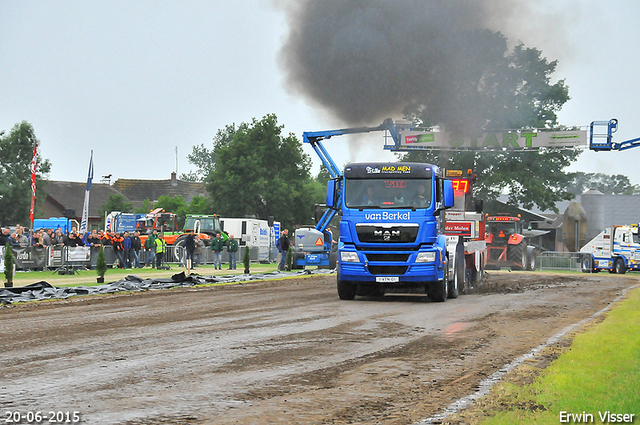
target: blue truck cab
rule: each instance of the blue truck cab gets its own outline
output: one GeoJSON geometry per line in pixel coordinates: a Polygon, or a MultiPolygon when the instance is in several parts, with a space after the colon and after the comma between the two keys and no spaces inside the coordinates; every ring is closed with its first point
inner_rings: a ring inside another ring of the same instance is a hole
{"type": "Polygon", "coordinates": [[[342,176],[328,187],[327,202],[341,212],[337,273],[338,294],[341,299],[352,299],[357,295],[383,295],[385,291],[426,292],[433,301],[444,301],[447,297],[447,288],[449,281],[449,264],[444,227],[444,210],[453,205],[453,189],[450,180],[444,179],[438,167],[430,164],[418,163],[351,163],[346,166],[342,176]]]}

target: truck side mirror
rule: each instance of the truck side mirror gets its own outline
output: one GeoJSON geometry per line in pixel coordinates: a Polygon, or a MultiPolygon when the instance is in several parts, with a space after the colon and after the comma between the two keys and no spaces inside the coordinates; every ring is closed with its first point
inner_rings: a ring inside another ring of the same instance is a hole
{"type": "Polygon", "coordinates": [[[337,181],[335,180],[329,180],[327,184],[326,201],[326,206],[329,208],[334,208],[336,205],[336,198],[335,200],[337,181]]]}
{"type": "Polygon", "coordinates": [[[453,182],[450,180],[445,179],[443,182],[444,184],[444,207],[445,209],[450,208],[454,206],[454,199],[453,182]]]}

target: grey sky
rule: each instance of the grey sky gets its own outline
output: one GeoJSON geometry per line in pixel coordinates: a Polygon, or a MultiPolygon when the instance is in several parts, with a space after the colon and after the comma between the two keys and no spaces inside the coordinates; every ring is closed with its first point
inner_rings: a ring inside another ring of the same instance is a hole
{"type": "MultiPolygon", "coordinates": [[[[0,129],[8,130],[23,119],[32,123],[41,142],[41,154],[52,162],[51,180],[85,181],[90,151],[94,150],[95,182],[108,173],[115,178],[138,178],[165,179],[176,167],[175,149],[178,145],[178,173],[190,170],[186,157],[196,143],[209,146],[218,128],[275,113],[286,131],[301,136],[302,131],[340,128],[343,124],[284,87],[285,75],[278,63],[278,53],[288,33],[285,9],[268,0],[210,1],[113,1],[108,2],[0,0],[0,129]]],[[[511,9],[507,35],[511,41],[522,40],[527,46],[540,48],[549,60],[560,60],[555,78],[565,78],[572,98],[560,114],[561,124],[586,126],[593,120],[620,119],[617,141],[640,137],[640,87],[638,83],[640,48],[640,3],[626,1],[564,0],[511,9]]],[[[640,147],[623,153],[584,153],[572,170],[628,175],[636,185],[640,180],[640,147]]],[[[347,143],[348,137],[332,139],[325,144],[340,166],[350,160],[370,160],[383,158],[381,134],[365,137],[366,146],[347,143]]],[[[316,164],[316,156],[307,149],[316,164]]]]}

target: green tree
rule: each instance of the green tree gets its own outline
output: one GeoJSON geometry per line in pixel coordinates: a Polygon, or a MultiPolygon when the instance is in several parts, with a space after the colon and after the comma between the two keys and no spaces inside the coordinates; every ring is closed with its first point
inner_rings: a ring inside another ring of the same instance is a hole
{"type": "Polygon", "coordinates": [[[127,201],[125,197],[121,194],[110,194],[108,200],[104,202],[98,211],[101,217],[104,217],[105,213],[109,213],[113,211],[117,211],[126,213],[130,213],[134,211],[132,203],[127,201]]]}
{"type": "MultiPolygon", "coordinates": [[[[33,127],[30,123],[25,121],[15,125],[8,134],[0,133],[0,220],[5,224],[28,223],[32,196],[31,183],[31,165],[35,143],[41,145],[36,136],[33,127]]],[[[44,181],[51,168],[50,161],[43,159],[37,151],[36,182],[36,207],[44,198],[43,193],[44,181]]]]}
{"type": "Polygon", "coordinates": [[[592,173],[576,172],[570,185],[567,190],[576,195],[582,194],[584,192],[591,189],[597,190],[606,195],[631,195],[640,194],[640,186],[632,184],[627,176],[621,175],[609,175],[601,173],[592,173]]]}
{"type": "Polygon", "coordinates": [[[146,214],[153,210],[153,207],[150,200],[146,198],[140,207],[135,209],[134,213],[142,214],[146,214]]]}
{"type": "Polygon", "coordinates": [[[197,195],[192,198],[190,203],[186,206],[185,213],[188,214],[214,214],[213,206],[209,198],[202,196],[197,195]]]}
{"type": "Polygon", "coordinates": [[[194,149],[194,154],[205,155],[209,158],[216,158],[212,168],[200,170],[207,175],[204,181],[218,215],[237,217],[253,216],[264,219],[272,215],[286,227],[296,224],[309,224],[313,222],[313,214],[314,204],[319,201],[315,190],[310,190],[314,182],[309,173],[311,160],[302,150],[301,142],[292,133],[287,136],[282,135],[283,126],[278,124],[276,115],[270,114],[259,120],[254,118],[251,123],[229,125],[217,132],[212,149],[202,148],[194,149]]]}
{"type": "MultiPolygon", "coordinates": [[[[446,94],[440,103],[430,98],[428,92],[416,94],[417,100],[405,110],[406,117],[419,121],[427,125],[440,125],[449,131],[463,135],[483,129],[488,130],[513,129],[558,128],[557,113],[569,99],[568,89],[563,79],[552,84],[550,76],[556,69],[557,61],[548,62],[536,48],[525,48],[521,43],[509,54],[505,38],[501,34],[484,31],[472,33],[476,37],[469,40],[467,60],[452,69],[446,94]]],[[[430,150],[400,155],[403,161],[434,163],[448,169],[473,170],[478,177],[474,190],[477,199],[494,200],[502,194],[508,194],[510,204],[554,210],[556,201],[572,199],[573,195],[566,189],[574,176],[564,170],[580,155],[579,149],[541,149],[537,151],[444,151],[430,150]]]]}

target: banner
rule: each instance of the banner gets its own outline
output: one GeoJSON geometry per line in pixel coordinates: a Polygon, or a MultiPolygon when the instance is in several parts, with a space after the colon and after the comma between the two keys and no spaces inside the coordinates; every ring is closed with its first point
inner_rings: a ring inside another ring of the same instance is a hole
{"type": "Polygon", "coordinates": [[[78,247],[67,247],[67,262],[86,262],[90,261],[90,247],[80,246],[78,247]]]}
{"type": "Polygon", "coordinates": [[[85,194],[82,217],[79,232],[84,233],[87,231],[88,223],[89,203],[90,193],[92,183],[93,173],[93,162],[92,164],[93,151],[91,151],[91,154],[89,168],[87,182],[85,194]]]}
{"type": "Polygon", "coordinates": [[[42,269],[46,267],[46,249],[41,247],[11,247],[14,261],[17,269],[25,270],[30,269],[42,269]]]}
{"type": "Polygon", "coordinates": [[[34,217],[35,200],[36,192],[36,167],[37,155],[36,157],[37,151],[37,143],[34,143],[34,149],[32,161],[31,166],[31,182],[32,196],[30,212],[30,219],[31,227],[33,227],[34,217]]]}
{"type": "Polygon", "coordinates": [[[526,131],[484,132],[465,137],[455,137],[452,133],[444,132],[423,131],[414,129],[400,130],[400,145],[384,145],[385,149],[405,151],[425,149],[447,149],[454,150],[458,149],[479,150],[523,150],[541,148],[566,148],[587,146],[587,130],[563,131],[526,131]]]}

